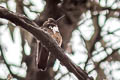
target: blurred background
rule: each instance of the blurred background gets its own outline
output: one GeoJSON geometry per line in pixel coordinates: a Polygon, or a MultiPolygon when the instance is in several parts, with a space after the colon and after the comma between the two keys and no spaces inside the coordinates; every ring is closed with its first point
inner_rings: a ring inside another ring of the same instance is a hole
{"type": "MultiPolygon", "coordinates": [[[[58,23],[59,29],[61,34],[63,38],[63,42],[62,47],[65,51],[65,53],[73,62],[79,66],[91,76],[96,80],[120,80],[120,49],[119,51],[120,45],[120,0],[0,0],[0,6],[2,6],[13,12],[19,13],[26,16],[31,20],[33,20],[41,27],[44,22],[45,21],[49,18],[53,18],[56,20],[62,16],[63,15],[65,15],[65,17],[61,19],[58,23]]],[[[56,59],[54,55],[51,55],[48,65],[48,69],[44,72],[38,71],[35,70],[35,63],[36,45],[36,41],[34,37],[29,33],[23,29],[7,20],[3,19],[0,18],[0,80],[78,80],[75,75],[69,72],[66,67],[60,64],[59,60],[56,59]]]]}

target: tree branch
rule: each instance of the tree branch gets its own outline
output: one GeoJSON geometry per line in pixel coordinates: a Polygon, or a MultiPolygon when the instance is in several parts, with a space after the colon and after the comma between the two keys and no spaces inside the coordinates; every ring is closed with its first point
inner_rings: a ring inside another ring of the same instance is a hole
{"type": "Polygon", "coordinates": [[[8,20],[14,23],[15,24],[20,26],[29,32],[35,37],[42,42],[42,43],[51,53],[55,55],[56,58],[60,60],[61,63],[65,66],[66,66],[67,69],[71,72],[75,74],[79,80],[93,80],[93,78],[90,78],[86,72],[84,71],[78,66],[71,61],[65,54],[63,49],[59,47],[55,41],[46,33],[40,28],[38,28],[39,26],[32,21],[30,20],[26,17],[22,15],[14,13],[10,11],[9,11],[6,9],[2,7],[0,7],[0,18],[3,18],[8,20]]]}
{"type": "Polygon", "coordinates": [[[119,49],[120,48],[113,50],[113,52],[103,59],[96,64],[95,68],[88,72],[89,73],[90,73],[94,70],[95,70],[100,67],[100,64],[105,61],[110,57],[114,55],[119,49]]]}
{"type": "MultiPolygon", "coordinates": [[[[3,57],[4,62],[10,73],[9,75],[11,75],[11,77],[18,78],[18,79],[22,79],[23,78],[16,75],[11,71],[10,66],[5,59],[5,56],[4,56],[1,44],[0,45],[1,56],[3,57]]],[[[1,80],[1,79],[0,78],[0,80],[1,80]]]]}

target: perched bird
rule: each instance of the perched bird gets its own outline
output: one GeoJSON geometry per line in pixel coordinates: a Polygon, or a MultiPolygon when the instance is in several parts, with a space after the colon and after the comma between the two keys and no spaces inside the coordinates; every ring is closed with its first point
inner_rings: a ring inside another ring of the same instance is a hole
{"type": "MultiPolygon", "coordinates": [[[[56,20],[52,19],[54,18],[49,18],[48,21],[45,21],[42,27],[42,29],[52,37],[56,42],[56,44],[57,42],[60,47],[61,47],[62,41],[62,37],[59,31],[58,26],[56,20]]],[[[41,45],[43,44],[39,42],[39,49],[37,50],[39,50],[37,55],[36,60],[38,68],[39,69],[42,71],[43,71],[47,69],[47,66],[50,54],[49,50],[43,45],[41,45]]]]}

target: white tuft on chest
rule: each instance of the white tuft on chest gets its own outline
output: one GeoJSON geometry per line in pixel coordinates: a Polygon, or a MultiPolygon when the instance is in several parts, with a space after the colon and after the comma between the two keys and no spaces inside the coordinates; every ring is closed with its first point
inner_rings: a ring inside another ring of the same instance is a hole
{"type": "Polygon", "coordinates": [[[53,26],[49,26],[49,28],[53,31],[54,35],[56,32],[60,32],[59,31],[57,24],[56,26],[51,27],[53,26]]]}

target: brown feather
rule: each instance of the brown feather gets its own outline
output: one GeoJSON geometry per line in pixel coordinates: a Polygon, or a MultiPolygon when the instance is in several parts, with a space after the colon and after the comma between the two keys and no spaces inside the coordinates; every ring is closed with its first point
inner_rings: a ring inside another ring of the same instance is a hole
{"type": "MultiPolygon", "coordinates": [[[[57,42],[60,47],[62,43],[62,37],[59,32],[59,30],[54,31],[53,28],[57,29],[54,27],[58,27],[56,21],[54,19],[50,18],[49,17],[48,21],[45,21],[42,27],[44,31],[45,31],[57,42]]],[[[38,69],[42,70],[43,71],[47,69],[47,66],[49,58],[50,53],[47,48],[44,47],[44,44],[43,46],[40,42],[39,44],[39,48],[38,55],[36,59],[38,67],[38,69]]]]}

